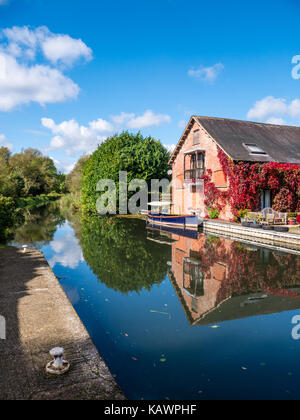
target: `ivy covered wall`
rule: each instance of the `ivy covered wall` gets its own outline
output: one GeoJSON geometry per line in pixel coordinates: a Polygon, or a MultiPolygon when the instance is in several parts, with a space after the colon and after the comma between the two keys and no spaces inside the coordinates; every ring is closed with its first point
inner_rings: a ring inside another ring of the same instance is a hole
{"type": "Polygon", "coordinates": [[[284,212],[300,212],[300,165],[290,164],[284,164],[273,162],[261,163],[239,162],[234,162],[218,147],[218,157],[228,183],[228,187],[227,191],[222,191],[216,187],[212,181],[212,173],[208,170],[204,178],[205,185],[206,205],[210,214],[220,213],[225,204],[229,204],[234,217],[238,217],[238,211],[248,209],[252,211],[260,211],[260,198],[263,191],[270,190],[272,193],[273,201],[272,208],[277,211],[284,212]]]}

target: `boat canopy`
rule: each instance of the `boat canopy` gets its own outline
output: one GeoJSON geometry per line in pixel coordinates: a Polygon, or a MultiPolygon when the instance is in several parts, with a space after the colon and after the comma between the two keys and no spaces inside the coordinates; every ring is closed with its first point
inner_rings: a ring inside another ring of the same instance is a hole
{"type": "Polygon", "coordinates": [[[152,202],[148,203],[149,206],[156,207],[161,207],[170,206],[173,204],[170,202],[152,202]]]}

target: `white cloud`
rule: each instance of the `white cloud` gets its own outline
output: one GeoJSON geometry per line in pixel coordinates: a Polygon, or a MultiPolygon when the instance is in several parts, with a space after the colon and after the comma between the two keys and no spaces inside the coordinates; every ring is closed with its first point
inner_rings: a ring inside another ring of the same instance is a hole
{"type": "Polygon", "coordinates": [[[298,99],[296,99],[292,101],[289,107],[289,112],[292,117],[300,118],[300,100],[298,99]]]}
{"type": "Polygon", "coordinates": [[[286,123],[286,121],[282,118],[270,117],[272,118],[270,118],[265,122],[269,124],[280,125],[285,125],[286,123]]]}
{"type": "Polygon", "coordinates": [[[253,108],[249,111],[247,115],[249,119],[255,119],[262,120],[270,116],[286,114],[288,110],[288,107],[285,99],[281,98],[274,98],[273,96],[269,96],[256,102],[253,108]]]}
{"type": "Polygon", "coordinates": [[[189,76],[201,81],[210,82],[210,83],[214,82],[224,69],[225,68],[223,64],[222,63],[218,63],[213,66],[209,67],[207,67],[201,66],[201,67],[197,69],[193,68],[189,70],[188,74],[189,76]]]}
{"type": "Polygon", "coordinates": [[[300,118],[300,100],[296,98],[292,101],[289,104],[286,99],[282,98],[276,98],[272,96],[269,96],[265,98],[256,102],[253,108],[251,108],[247,115],[248,119],[252,120],[265,121],[272,124],[277,124],[282,125],[286,124],[284,117],[296,118],[300,118]]]}
{"type": "Polygon", "coordinates": [[[5,38],[7,42],[2,42],[2,48],[6,49],[6,51],[18,57],[22,56],[33,59],[35,57],[36,51],[41,42],[47,38],[51,33],[47,27],[40,27],[32,31],[28,26],[21,27],[13,26],[15,27],[3,29],[2,33],[5,41],[5,38]]]}
{"type": "Polygon", "coordinates": [[[74,39],[67,35],[61,35],[55,36],[51,35],[53,36],[47,38],[42,44],[42,49],[45,56],[48,60],[55,64],[61,62],[66,65],[71,66],[80,58],[84,58],[86,61],[90,61],[92,58],[92,50],[80,39],[74,39]]]}
{"type": "Polygon", "coordinates": [[[10,0],[0,0],[0,6],[8,4],[10,0]]]}
{"type": "Polygon", "coordinates": [[[128,128],[135,129],[140,129],[152,126],[159,126],[163,124],[164,123],[170,123],[172,118],[168,115],[158,114],[154,114],[152,110],[147,110],[143,115],[132,118],[128,121],[127,126],[128,128]]]}
{"type": "Polygon", "coordinates": [[[118,125],[122,125],[132,119],[135,118],[135,114],[133,113],[129,113],[121,112],[121,114],[117,115],[115,115],[111,116],[111,120],[116,124],[118,125]]]}
{"type": "Polygon", "coordinates": [[[14,57],[4,54],[0,52],[0,63],[5,69],[1,72],[0,83],[0,111],[10,111],[19,105],[26,104],[32,102],[36,102],[43,106],[48,103],[56,103],[63,102],[69,99],[73,99],[77,97],[80,89],[71,79],[62,74],[59,70],[43,65],[28,66],[19,64],[14,57]]]}
{"type": "Polygon", "coordinates": [[[39,51],[43,54],[45,59],[49,60],[54,65],[60,63],[71,66],[79,59],[82,58],[87,61],[92,60],[92,50],[80,39],[76,39],[72,38],[68,35],[62,34],[53,34],[47,27],[43,26],[33,29],[32,29],[27,26],[21,27],[13,26],[15,27],[3,29],[2,33],[7,42],[2,43],[2,47],[7,52],[17,57],[21,57],[29,59],[34,59],[38,51],[39,51]]]}
{"type": "Polygon", "coordinates": [[[85,152],[86,153],[90,153],[96,149],[98,145],[106,139],[107,135],[113,131],[113,126],[107,121],[100,119],[91,122],[86,126],[80,126],[76,120],[65,121],[57,125],[52,119],[44,118],[42,120],[42,125],[50,130],[54,136],[51,140],[50,149],[60,149],[65,151],[69,155],[85,152]]]}
{"type": "Polygon", "coordinates": [[[58,171],[63,172],[61,173],[67,174],[71,172],[74,169],[76,162],[74,161],[60,160],[58,160],[52,157],[50,157],[53,161],[58,171]]]}
{"type": "Polygon", "coordinates": [[[34,30],[27,27],[13,27],[2,30],[0,41],[0,111],[10,111],[19,105],[28,104],[32,102],[36,102],[43,106],[50,103],[57,103],[76,98],[80,91],[79,86],[63,73],[62,68],[56,68],[57,65],[62,64],[70,66],[74,64],[78,59],[83,58],[89,61],[92,57],[92,51],[80,40],[73,39],[67,35],[56,35],[50,32],[47,27],[40,27],[34,30]],[[49,60],[51,65],[47,64],[44,60],[49,60]]]}
{"type": "Polygon", "coordinates": [[[0,147],[6,147],[11,150],[13,149],[13,145],[11,143],[7,142],[6,137],[4,134],[0,134],[0,147]]]}
{"type": "Polygon", "coordinates": [[[93,121],[89,123],[90,128],[96,132],[101,132],[112,133],[115,129],[113,125],[107,121],[100,118],[97,120],[93,121]]]}
{"type": "Polygon", "coordinates": [[[123,128],[136,129],[140,129],[152,126],[159,126],[165,123],[171,123],[171,116],[164,114],[156,114],[151,110],[147,110],[145,113],[139,116],[134,113],[130,113],[122,112],[118,115],[114,115],[110,117],[115,124],[115,125],[123,128]]]}
{"type": "Polygon", "coordinates": [[[151,111],[146,111],[143,115],[137,116],[133,113],[127,113],[123,112],[119,115],[111,116],[111,122],[100,118],[90,122],[86,126],[80,125],[75,119],[56,124],[53,119],[45,118],[41,120],[43,127],[49,129],[54,136],[51,140],[50,147],[47,151],[57,149],[64,150],[68,155],[72,155],[80,153],[92,153],[97,147],[101,143],[106,140],[108,136],[128,128],[135,129],[139,129],[152,126],[157,126],[171,121],[171,117],[167,115],[156,114],[151,111]]]}

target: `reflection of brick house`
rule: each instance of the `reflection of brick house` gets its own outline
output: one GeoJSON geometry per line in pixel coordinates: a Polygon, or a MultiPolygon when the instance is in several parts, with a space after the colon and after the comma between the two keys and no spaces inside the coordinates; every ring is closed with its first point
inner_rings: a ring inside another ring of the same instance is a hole
{"type": "Polygon", "coordinates": [[[182,236],[172,235],[172,269],[170,273],[170,279],[188,320],[191,325],[207,325],[235,319],[299,309],[300,305],[300,261],[298,256],[285,254],[278,256],[272,250],[255,248],[243,251],[248,260],[241,258],[240,248],[233,248],[231,240],[224,238],[214,240],[200,233],[198,239],[193,239],[182,236]],[[290,258],[293,265],[293,270],[282,275],[283,271],[286,266],[286,258],[290,258]],[[233,271],[232,266],[236,266],[237,270],[233,271]],[[268,277],[267,273],[271,273],[268,277]]]}
{"type": "MultiPolygon", "coordinates": [[[[184,214],[197,213],[203,217],[208,213],[204,203],[205,199],[204,187],[201,178],[208,170],[212,170],[212,181],[220,191],[228,190],[228,184],[218,157],[219,147],[230,158],[235,162],[239,161],[250,162],[271,162],[300,164],[300,127],[292,127],[216,118],[198,117],[194,116],[190,120],[170,159],[173,171],[173,209],[174,213],[184,214]]],[[[272,196],[270,191],[264,191],[260,198],[262,208],[272,207],[272,196]]],[[[224,206],[219,218],[230,220],[234,217],[229,206],[224,206]]]]}

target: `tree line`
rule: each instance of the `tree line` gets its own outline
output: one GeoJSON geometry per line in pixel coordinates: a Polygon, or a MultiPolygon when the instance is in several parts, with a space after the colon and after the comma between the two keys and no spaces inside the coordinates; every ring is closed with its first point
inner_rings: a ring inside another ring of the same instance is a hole
{"type": "Polygon", "coordinates": [[[44,155],[38,150],[29,148],[20,153],[12,154],[5,146],[0,149],[0,195],[7,197],[11,197],[15,199],[22,198],[35,197],[44,194],[56,193],[60,194],[66,192],[65,179],[65,175],[58,172],[52,159],[44,155]]]}
{"type": "Polygon", "coordinates": [[[134,179],[141,179],[146,181],[150,184],[152,179],[162,179],[168,177],[168,163],[170,154],[160,141],[150,136],[144,138],[140,133],[132,134],[126,131],[108,138],[105,142],[99,145],[96,151],[92,154],[81,157],[70,174],[66,175],[59,172],[51,158],[43,155],[39,150],[28,148],[20,153],[12,154],[9,149],[4,147],[0,147],[0,241],[3,241],[7,227],[12,226],[15,209],[25,207],[46,204],[50,201],[50,197],[62,196],[61,203],[62,208],[96,212],[96,202],[100,195],[97,191],[97,182],[102,179],[109,179],[114,180],[118,191],[119,185],[119,171],[126,171],[128,175],[128,183],[134,179]]]}
{"type": "Polygon", "coordinates": [[[44,155],[38,150],[29,148],[20,153],[12,154],[9,149],[1,146],[0,151],[0,241],[2,242],[6,239],[7,229],[11,228],[15,220],[17,209],[28,205],[33,206],[49,202],[52,199],[67,191],[65,175],[58,172],[52,159],[44,155]]]}

